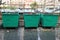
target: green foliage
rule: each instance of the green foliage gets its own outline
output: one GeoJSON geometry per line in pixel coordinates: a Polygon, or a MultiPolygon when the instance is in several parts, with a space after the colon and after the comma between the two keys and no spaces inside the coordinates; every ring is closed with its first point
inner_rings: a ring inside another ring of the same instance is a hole
{"type": "Polygon", "coordinates": [[[10,7],[10,9],[15,10],[17,8],[15,7],[10,7]]]}
{"type": "Polygon", "coordinates": [[[7,6],[6,8],[4,5],[3,9],[8,9],[15,10],[17,8],[15,7],[7,6]]]}
{"type": "Polygon", "coordinates": [[[32,9],[36,9],[38,6],[37,2],[34,2],[30,4],[30,5],[32,9]]]}

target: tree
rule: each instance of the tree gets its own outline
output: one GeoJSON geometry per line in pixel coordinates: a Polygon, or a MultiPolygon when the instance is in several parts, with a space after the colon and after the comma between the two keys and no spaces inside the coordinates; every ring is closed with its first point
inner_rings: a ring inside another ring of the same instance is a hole
{"type": "Polygon", "coordinates": [[[34,9],[34,12],[38,6],[37,2],[34,2],[30,4],[31,8],[34,9]]]}

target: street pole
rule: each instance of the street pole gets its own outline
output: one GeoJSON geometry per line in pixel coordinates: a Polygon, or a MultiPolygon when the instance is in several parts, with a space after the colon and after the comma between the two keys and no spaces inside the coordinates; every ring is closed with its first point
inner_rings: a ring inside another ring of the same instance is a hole
{"type": "Polygon", "coordinates": [[[44,14],[45,12],[46,0],[44,0],[43,12],[44,14]]]}
{"type": "Polygon", "coordinates": [[[11,6],[11,0],[10,1],[10,8],[11,6]]]}
{"type": "MultiPolygon", "coordinates": [[[[1,8],[2,0],[0,0],[0,10],[1,8]]],[[[1,14],[1,9],[0,11],[0,16],[1,14]]]]}
{"type": "MultiPolygon", "coordinates": [[[[55,3],[55,0],[54,1],[54,10],[55,10],[55,5],[56,7],[55,3]]],[[[55,12],[55,11],[54,11],[54,12],[55,12]]]]}
{"type": "MultiPolygon", "coordinates": [[[[2,1],[3,0],[0,0],[0,6],[2,2],[2,1]]],[[[1,10],[1,5],[0,8],[1,10]]]]}
{"type": "Polygon", "coordinates": [[[3,0],[0,0],[0,6],[2,1],[3,0]]]}

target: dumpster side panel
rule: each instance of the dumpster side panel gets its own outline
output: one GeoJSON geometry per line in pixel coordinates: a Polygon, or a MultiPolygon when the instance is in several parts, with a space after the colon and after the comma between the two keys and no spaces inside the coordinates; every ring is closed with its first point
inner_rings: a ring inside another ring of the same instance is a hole
{"type": "Polygon", "coordinates": [[[56,27],[56,26],[58,22],[58,15],[44,15],[43,18],[42,25],[46,27],[56,27]]]}
{"type": "Polygon", "coordinates": [[[18,27],[18,25],[19,15],[13,14],[4,14],[2,15],[3,25],[5,27],[18,27]]]}
{"type": "Polygon", "coordinates": [[[24,17],[25,27],[38,27],[39,19],[40,21],[40,16],[38,15],[24,15],[24,17]]]}

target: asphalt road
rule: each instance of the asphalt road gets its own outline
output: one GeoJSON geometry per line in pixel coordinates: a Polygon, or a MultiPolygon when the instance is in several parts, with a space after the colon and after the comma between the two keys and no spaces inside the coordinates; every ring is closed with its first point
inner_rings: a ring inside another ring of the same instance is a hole
{"type": "MultiPolygon", "coordinates": [[[[54,39],[59,40],[60,38],[60,29],[57,29],[57,28],[54,30],[49,29],[49,31],[46,31],[46,28],[44,31],[43,28],[40,27],[36,29],[24,29],[24,27],[20,27],[19,25],[19,28],[15,29],[0,29],[0,40],[56,40],[54,39]]],[[[1,21],[0,24],[2,23],[1,21]]]]}
{"type": "Polygon", "coordinates": [[[24,29],[24,27],[21,27],[17,29],[0,29],[0,40],[55,40],[55,31],[44,31],[36,29],[24,29]]]}

